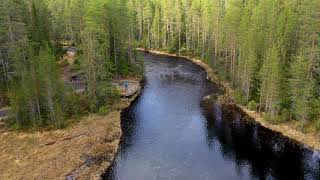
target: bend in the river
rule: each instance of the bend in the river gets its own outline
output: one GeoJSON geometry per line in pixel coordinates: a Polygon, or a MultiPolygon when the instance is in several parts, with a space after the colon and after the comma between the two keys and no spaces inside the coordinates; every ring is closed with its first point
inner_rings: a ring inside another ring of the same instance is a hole
{"type": "Polygon", "coordinates": [[[125,180],[145,180],[159,179],[192,180],[219,179],[223,180],[234,179],[320,179],[320,163],[319,152],[308,150],[295,143],[251,121],[247,121],[239,114],[223,108],[217,104],[213,104],[203,109],[200,104],[203,97],[211,93],[218,93],[218,89],[207,80],[205,72],[190,62],[176,58],[144,54],[145,60],[145,86],[139,98],[128,108],[122,112],[122,124],[123,134],[118,155],[110,169],[104,174],[104,179],[125,180]]]}

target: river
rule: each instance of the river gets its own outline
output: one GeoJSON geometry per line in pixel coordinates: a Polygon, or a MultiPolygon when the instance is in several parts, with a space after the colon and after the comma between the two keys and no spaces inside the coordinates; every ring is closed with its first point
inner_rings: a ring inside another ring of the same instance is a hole
{"type": "Polygon", "coordinates": [[[203,97],[211,93],[219,93],[219,90],[206,79],[206,73],[197,66],[183,59],[159,56],[143,53],[145,61],[145,83],[144,88],[139,97],[126,109],[122,113],[122,124],[123,136],[121,140],[119,152],[112,166],[108,169],[103,178],[107,180],[165,180],[169,179],[176,180],[195,180],[270,179],[320,179],[320,156],[319,152],[306,149],[284,137],[260,126],[253,121],[247,120],[239,113],[224,108],[217,104],[213,104],[205,108],[200,105],[203,97]]]}

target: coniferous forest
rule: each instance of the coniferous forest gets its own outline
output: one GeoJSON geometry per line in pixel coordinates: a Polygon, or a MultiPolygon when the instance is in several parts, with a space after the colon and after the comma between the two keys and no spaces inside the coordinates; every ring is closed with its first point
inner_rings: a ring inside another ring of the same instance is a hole
{"type": "Polygon", "coordinates": [[[17,126],[41,126],[45,125],[63,126],[67,118],[86,112],[97,112],[117,97],[110,84],[113,78],[141,72],[141,62],[135,48],[140,47],[167,51],[175,53],[199,57],[213,68],[221,78],[227,81],[235,90],[235,98],[238,103],[264,113],[265,118],[275,123],[293,120],[300,121],[301,127],[309,123],[320,129],[320,0],[314,0],[2,0],[0,4],[0,89],[11,109],[10,123],[17,126]],[[62,81],[60,60],[64,53],[63,45],[67,43],[72,44],[77,50],[76,67],[84,72],[86,83],[86,90],[84,94],[78,94],[62,81]]]}
{"type": "Polygon", "coordinates": [[[113,1],[95,0],[91,1],[81,0],[30,0],[5,0],[0,2],[0,30],[1,86],[1,90],[11,107],[11,123],[19,127],[38,126],[44,126],[51,125],[59,127],[64,127],[67,118],[87,112],[96,112],[117,98],[117,93],[112,89],[110,80],[115,77],[138,72],[140,67],[135,55],[134,46],[133,16],[131,15],[126,2],[121,0],[113,1]],[[83,70],[86,83],[86,92],[82,94],[76,93],[72,88],[62,81],[61,74],[63,63],[58,62],[64,53],[63,45],[67,43],[77,47],[78,53],[74,68],[83,70]]]}
{"type": "Polygon", "coordinates": [[[172,1],[166,0],[152,0],[142,1],[136,0],[128,3],[135,15],[137,24],[136,29],[136,37],[143,47],[157,49],[164,49],[171,52],[194,55],[202,58],[206,63],[210,64],[215,71],[232,85],[236,91],[235,96],[238,103],[246,105],[251,109],[265,112],[265,118],[276,123],[295,119],[301,121],[302,126],[309,121],[315,122],[316,126],[320,129],[320,6],[320,0],[305,1],[287,0],[179,0],[172,1]]]}
{"type": "Polygon", "coordinates": [[[290,179],[320,179],[320,0],[0,0],[0,179],[127,179],[131,180],[156,179],[290,179]]]}

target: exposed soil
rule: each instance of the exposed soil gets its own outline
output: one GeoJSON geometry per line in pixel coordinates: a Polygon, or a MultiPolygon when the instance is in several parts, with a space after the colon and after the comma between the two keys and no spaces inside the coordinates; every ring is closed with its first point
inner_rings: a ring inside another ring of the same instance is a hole
{"type": "Polygon", "coordinates": [[[236,106],[240,109],[250,117],[263,126],[269,129],[280,133],[285,136],[290,138],[312,149],[320,151],[320,133],[316,131],[311,128],[305,133],[301,132],[298,125],[294,122],[287,122],[275,125],[271,124],[263,118],[261,114],[255,111],[250,111],[244,106],[239,105],[235,104],[233,99],[234,95],[234,91],[227,82],[221,80],[211,67],[206,64],[199,59],[187,56],[180,55],[169,53],[164,51],[152,50],[148,50],[141,48],[136,49],[138,50],[155,54],[168,56],[175,57],[181,57],[191,61],[196,64],[203,68],[207,73],[210,80],[218,85],[223,89],[225,93],[223,101],[229,104],[236,106]]]}

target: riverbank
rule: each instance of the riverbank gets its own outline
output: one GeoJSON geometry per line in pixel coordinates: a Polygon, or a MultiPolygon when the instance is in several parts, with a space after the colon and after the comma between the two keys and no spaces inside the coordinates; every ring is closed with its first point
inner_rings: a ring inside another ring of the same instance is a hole
{"type": "Polygon", "coordinates": [[[111,164],[117,152],[120,139],[122,134],[121,127],[121,110],[129,106],[139,93],[128,99],[122,99],[119,104],[112,108],[112,111],[105,116],[97,115],[96,114],[83,117],[69,127],[64,129],[40,132],[14,132],[9,130],[4,127],[0,127],[0,179],[82,179],[100,179],[101,175],[111,164]]]}
{"type": "Polygon", "coordinates": [[[163,51],[153,50],[147,50],[142,48],[138,48],[137,50],[154,54],[175,57],[180,57],[190,61],[194,63],[199,66],[206,71],[209,79],[223,89],[226,95],[223,100],[230,105],[234,106],[234,107],[239,109],[243,112],[250,118],[254,120],[262,126],[279,133],[300,143],[307,147],[315,150],[320,151],[320,133],[315,131],[304,133],[298,130],[298,126],[296,126],[292,123],[289,122],[275,125],[270,123],[263,118],[261,114],[255,111],[251,111],[244,106],[235,104],[233,99],[234,95],[234,91],[231,87],[227,82],[221,80],[211,67],[199,59],[187,56],[174,54],[163,51]]]}

